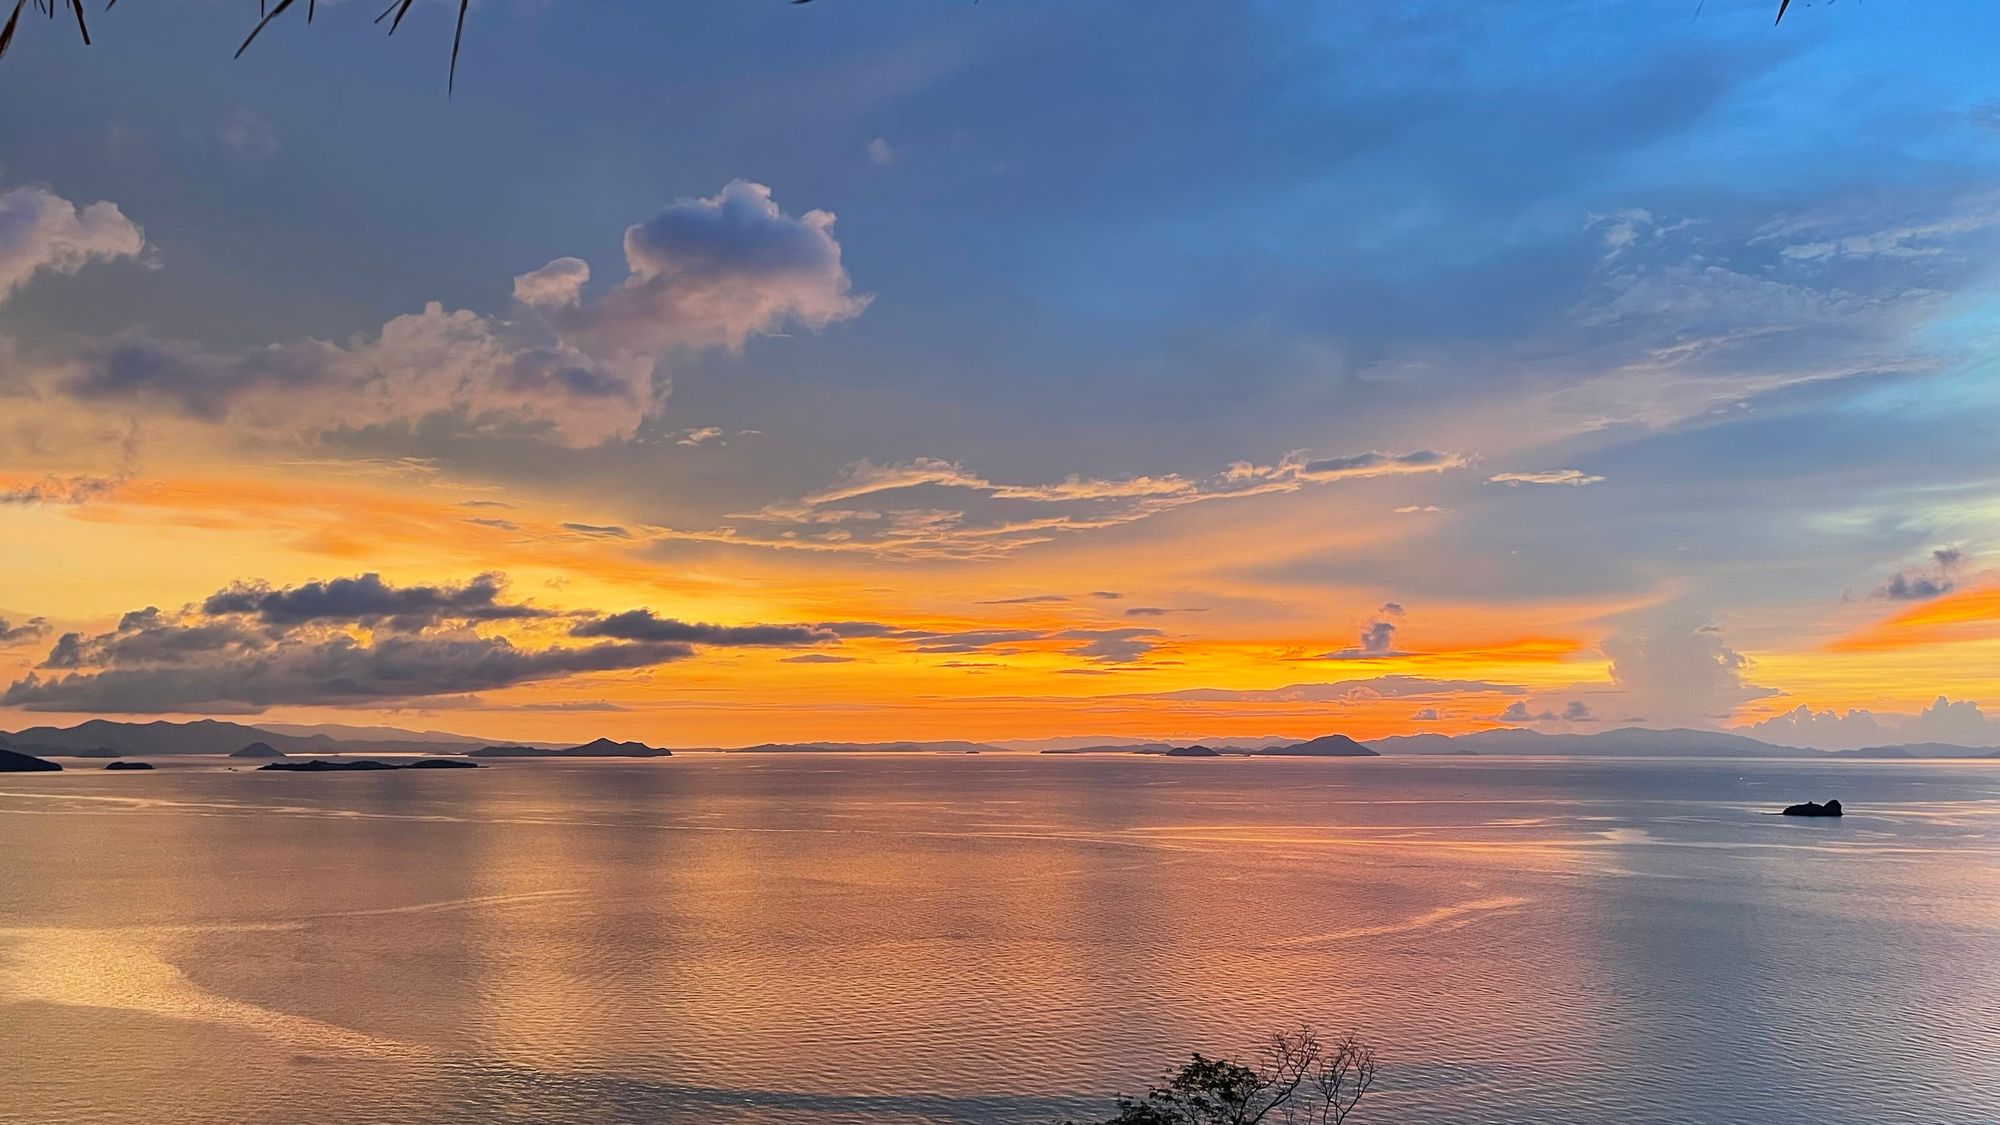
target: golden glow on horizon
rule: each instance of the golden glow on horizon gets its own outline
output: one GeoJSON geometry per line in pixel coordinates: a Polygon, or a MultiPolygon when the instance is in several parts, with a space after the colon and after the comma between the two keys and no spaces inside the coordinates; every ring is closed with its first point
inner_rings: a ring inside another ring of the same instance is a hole
{"type": "MultiPolygon", "coordinates": [[[[575,530],[577,508],[545,499],[454,485],[422,474],[341,475],[282,465],[260,472],[167,474],[129,482],[105,499],[78,506],[0,508],[0,533],[37,548],[0,559],[0,613],[49,615],[59,629],[101,629],[135,607],[190,603],[245,577],[281,586],[375,571],[396,582],[458,582],[490,570],[509,575],[508,598],[562,610],[650,608],[661,616],[721,624],[863,621],[937,633],[1002,630],[1035,635],[964,652],[920,652],[904,640],[852,638],[801,663],[801,649],[703,648],[694,658],[633,671],[593,673],[399,706],[274,708],[271,720],[385,722],[540,740],[603,734],[681,745],[732,745],[771,740],[997,739],[1089,734],[1134,736],[1456,733],[1490,726],[1513,700],[1611,688],[1608,661],[1597,651],[1609,618],[1666,597],[1427,605],[1401,625],[1394,654],[1339,660],[1385,591],[1317,589],[1304,613],[1295,587],[1251,578],[1262,566],[1389,538],[1403,523],[1387,518],[1329,527],[1309,513],[1295,541],[1266,532],[1237,546],[1245,514],[1193,509],[1118,537],[1072,539],[997,561],[933,564],[649,541],[642,523],[619,539],[575,530]],[[1496,684],[1400,696],[1361,690],[1334,700],[1160,698],[1195,689],[1269,693],[1292,684],[1366,680],[1384,675],[1496,684]],[[1143,659],[1127,663],[1080,657],[1074,630],[1152,629],[1143,659]]],[[[1899,610],[1812,651],[1754,653],[1758,678],[1786,689],[1739,712],[1748,721],[1799,705],[1914,710],[1940,692],[1975,698],[1992,683],[1976,671],[2000,654],[2000,589],[1980,587],[1899,610]]],[[[544,624],[486,629],[542,643],[564,643],[561,630],[544,624]]],[[[11,681],[43,654],[45,645],[0,652],[11,681]]],[[[10,726],[65,719],[61,716],[12,712],[10,726]]]]}

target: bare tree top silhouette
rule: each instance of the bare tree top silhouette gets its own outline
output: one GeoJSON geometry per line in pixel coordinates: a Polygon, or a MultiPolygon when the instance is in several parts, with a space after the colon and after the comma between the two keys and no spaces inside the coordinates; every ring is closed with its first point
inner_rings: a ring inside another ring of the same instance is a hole
{"type": "MultiPolygon", "coordinates": [[[[86,46],[92,42],[83,0],[14,0],[10,14],[0,32],[0,58],[4,58],[18,31],[22,15],[31,7],[52,20],[64,10],[74,17],[78,33],[86,46]]],[[[234,57],[241,57],[264,30],[283,15],[300,7],[299,0],[259,0],[259,17],[235,52],[234,57]]],[[[471,0],[458,0],[448,70],[447,96],[455,92],[456,74],[471,0]]],[[[387,23],[387,33],[394,34],[401,26],[416,0],[392,0],[374,19],[377,24],[387,23]]],[[[317,0],[304,0],[304,19],[309,25],[316,17],[317,0]]],[[[1792,0],[1779,0],[1773,25],[1781,24],[1792,0]]],[[[103,11],[108,12],[116,7],[118,0],[107,0],[103,11]]],[[[786,0],[793,5],[807,4],[814,0],[786,0]]]]}
{"type": "MultiPolygon", "coordinates": [[[[63,10],[73,15],[82,42],[87,46],[92,42],[83,0],[15,0],[4,27],[0,27],[0,58],[4,58],[16,35],[24,12],[31,7],[53,20],[63,10]]],[[[259,0],[259,17],[235,52],[235,57],[240,57],[273,21],[300,6],[297,0],[259,0]]],[[[458,0],[448,73],[448,95],[453,92],[470,0],[458,0]]],[[[392,0],[373,21],[378,24],[387,23],[388,34],[395,34],[416,0],[392,0]]],[[[316,17],[317,0],[304,0],[304,18],[309,25],[316,17]]],[[[103,10],[107,12],[116,7],[118,0],[108,0],[103,10]]],[[[794,5],[809,3],[813,0],[787,0],[794,5]]]]}

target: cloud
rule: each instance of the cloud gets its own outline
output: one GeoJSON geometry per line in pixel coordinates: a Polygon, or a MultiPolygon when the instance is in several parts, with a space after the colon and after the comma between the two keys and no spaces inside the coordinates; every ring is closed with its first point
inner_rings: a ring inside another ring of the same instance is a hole
{"type": "Polygon", "coordinates": [[[590,267],[586,261],[573,257],[559,257],[534,270],[515,276],[512,291],[514,300],[529,307],[544,310],[556,310],[580,304],[584,287],[590,279],[590,267]]]}
{"type": "Polygon", "coordinates": [[[878,166],[886,166],[892,164],[896,159],[897,155],[894,149],[886,139],[881,137],[876,137],[869,141],[865,147],[867,154],[872,162],[878,166]]]}
{"type": "Polygon", "coordinates": [[[655,533],[661,541],[701,541],[780,550],[864,552],[887,557],[977,559],[1002,556],[1058,536],[1120,526],[1193,504],[1289,492],[1334,481],[1448,471],[1470,463],[1463,455],[1426,450],[1404,454],[1369,453],[1317,460],[1295,451],[1270,465],[1239,461],[1206,478],[1171,474],[1100,478],[1073,475],[1049,483],[1009,483],[992,480],[955,461],[928,457],[884,464],[865,459],[849,463],[823,488],[728,518],[778,527],[775,533],[728,527],[704,531],[664,528],[655,533]],[[890,494],[921,488],[957,490],[962,507],[895,507],[890,494]],[[811,529],[828,524],[866,523],[842,537],[811,529]],[[842,507],[864,497],[888,511],[842,507]]]}
{"type": "Polygon", "coordinates": [[[1897,714],[1859,709],[1814,711],[1803,705],[1771,718],[1738,729],[1742,733],[1779,744],[1839,750],[1906,743],[1933,742],[1979,748],[2000,745],[2000,719],[1986,715],[1975,701],[1951,701],[1942,695],[1917,714],[1897,714]]]}
{"type": "Polygon", "coordinates": [[[917,630],[892,630],[886,635],[910,641],[912,650],[923,653],[946,654],[965,654],[989,651],[1026,642],[1044,640],[1049,634],[1043,631],[1028,629],[1005,629],[989,628],[942,632],[934,632],[917,630]]]}
{"type": "Polygon", "coordinates": [[[1982,747],[2000,744],[2000,719],[1986,716],[1976,701],[1951,701],[1940,695],[1931,705],[1918,714],[1906,733],[1915,741],[1931,741],[1982,747]]]}
{"type": "Polygon", "coordinates": [[[779,662],[791,664],[832,664],[853,662],[857,659],[852,657],[821,653],[807,653],[784,658],[779,662]]]}
{"type": "Polygon", "coordinates": [[[750,336],[772,332],[789,322],[815,330],[860,315],[871,299],[854,293],[833,230],[834,214],[816,209],[795,217],[782,211],[765,185],[738,179],[710,198],[681,200],[624,232],[627,279],[592,304],[579,299],[589,268],[578,259],[560,259],[516,279],[516,293],[588,352],[655,355],[675,350],[740,349],[750,336]]]}
{"type": "Polygon", "coordinates": [[[1422,450],[1410,453],[1395,455],[1372,451],[1351,456],[1307,461],[1298,466],[1297,473],[1301,479],[1320,481],[1409,473],[1438,472],[1465,466],[1470,461],[1461,455],[1432,450],[1422,450]]]}
{"type": "Polygon", "coordinates": [[[1966,561],[1964,553],[1957,547],[1944,547],[1932,552],[1930,568],[1898,572],[1870,595],[1882,599],[1901,601],[1924,601],[1944,595],[1957,587],[1961,569],[1966,561]]]}
{"type": "Polygon", "coordinates": [[[1418,710],[1410,716],[1411,720],[1427,722],[1434,721],[1440,721],[1442,717],[1438,708],[1432,707],[1426,707],[1418,710]]]}
{"type": "Polygon", "coordinates": [[[1570,722],[1586,722],[1595,721],[1589,706],[1584,700],[1572,700],[1567,703],[1561,716],[1563,720],[1570,722]]]}
{"type": "Polygon", "coordinates": [[[1558,718],[1552,710],[1544,710],[1538,713],[1532,712],[1525,701],[1515,701],[1493,718],[1497,721],[1511,723],[1528,723],[1552,721],[1558,718]]]}
{"type": "Polygon", "coordinates": [[[419,585],[398,587],[385,582],[378,573],[372,572],[349,578],[313,582],[277,590],[264,583],[237,583],[205,599],[200,610],[206,616],[248,615],[266,625],[285,626],[328,621],[375,625],[385,623],[404,629],[422,628],[449,618],[466,621],[514,620],[549,616],[551,612],[524,605],[503,604],[498,601],[505,588],[505,576],[491,572],[479,575],[461,585],[419,585]]]}
{"type": "Polygon", "coordinates": [[[1886,211],[1879,205],[1822,209],[1772,220],[1756,237],[1755,243],[1776,246],[1780,256],[1788,261],[1817,263],[1864,262],[1873,259],[1923,260],[1963,254],[1970,237],[2000,225],[2000,193],[1986,192],[1964,196],[1945,212],[1921,218],[1912,217],[1906,210],[1886,211]]]}
{"type": "Polygon", "coordinates": [[[1695,627],[1685,622],[1666,622],[1644,633],[1621,633],[1605,639],[1600,647],[1611,662],[1610,675],[1615,684],[1626,692],[1630,702],[1652,727],[1708,727],[1726,719],[1740,704],[1779,693],[1746,682],[1744,677],[1751,667],[1750,659],[1725,645],[1719,630],[1709,626],[1695,627]]]}
{"type": "Polygon", "coordinates": [[[1830,710],[1816,712],[1801,704],[1793,710],[1738,729],[1749,736],[1783,745],[1812,747],[1834,750],[1880,745],[1893,740],[1893,736],[1873,714],[1865,710],[1849,710],[1843,714],[1830,710]]]}
{"type": "Polygon", "coordinates": [[[1603,482],[1606,478],[1600,475],[1589,475],[1577,469],[1524,472],[1503,472],[1488,477],[1488,483],[1503,483],[1511,486],[1523,484],[1583,486],[1603,482]]]}
{"type": "Polygon", "coordinates": [[[0,618],[0,647],[13,646],[39,641],[47,636],[52,629],[45,617],[33,617],[18,625],[13,625],[7,618],[0,618]]]}
{"type": "Polygon", "coordinates": [[[624,527],[616,525],[598,525],[575,522],[565,522],[560,525],[568,531],[591,538],[628,540],[633,538],[631,532],[624,527]]]}
{"type": "Polygon", "coordinates": [[[716,426],[706,426],[684,430],[673,436],[676,444],[682,446],[699,446],[712,441],[723,445],[724,429],[716,426]]]}
{"type": "Polygon", "coordinates": [[[127,481],[124,477],[80,475],[76,476],[48,475],[34,482],[0,490],[0,505],[80,505],[109,496],[127,481]]]}
{"type": "Polygon", "coordinates": [[[0,702],[27,710],[116,713],[204,712],[243,713],[280,705],[342,705],[460,694],[587,673],[641,668],[692,657],[694,648],[683,645],[634,645],[610,643],[579,647],[521,648],[502,637],[389,635],[366,641],[342,634],[325,637],[284,636],[260,643],[248,633],[231,644],[196,649],[203,660],[164,651],[151,661],[45,677],[32,673],[9,686],[0,702]]]}
{"type": "Polygon", "coordinates": [[[257,582],[240,582],[178,612],[149,607],[128,613],[111,629],[97,634],[67,633],[58,638],[39,668],[8,686],[0,704],[42,711],[253,713],[274,706],[371,704],[457,696],[588,673],[636,670],[688,659],[705,646],[826,643],[836,639],[830,631],[806,626],[722,626],[658,619],[646,610],[584,616],[569,628],[569,636],[592,643],[567,645],[490,632],[497,626],[532,624],[565,614],[499,601],[505,579],[489,573],[460,584],[394,586],[373,574],[279,589],[257,582]]]}
{"type": "Polygon", "coordinates": [[[136,257],[146,249],[142,231],[111,202],[92,203],[80,210],[67,200],[41,188],[22,187],[0,194],[0,302],[40,272],[75,274],[90,262],[136,257]]]}
{"type": "Polygon", "coordinates": [[[1362,628],[1358,644],[1353,647],[1321,654],[1317,659],[1341,660],[1381,659],[1407,655],[1395,649],[1394,638],[1398,628],[1398,623],[1406,614],[1402,604],[1388,602],[1379,607],[1375,614],[1362,628]]]}
{"type": "MultiPolygon", "coordinates": [[[[447,421],[469,432],[541,439],[581,448],[631,438],[658,409],[667,384],[655,368],[669,354],[715,348],[740,349],[750,337],[794,322],[815,328],[859,314],[868,299],[852,294],[827,213],[786,216],[762,186],[736,180],[710,199],[684,200],[626,231],[627,279],[594,302],[584,300],[591,270],[580,258],[560,258],[514,279],[514,297],[529,315],[516,322],[428,303],[421,311],[389,320],[376,336],[342,343],[311,339],[227,352],[136,335],[89,346],[56,389],[85,402],[127,404],[309,440],[334,432],[447,421]]],[[[75,269],[90,258],[139,252],[139,234],[112,208],[80,220],[39,222],[59,232],[32,239],[13,231],[0,211],[0,290],[40,268],[75,269]]]]}
{"type": "Polygon", "coordinates": [[[825,627],[801,625],[765,625],[729,626],[685,622],[675,619],[657,617],[648,609],[636,609],[580,622],[570,629],[570,636],[652,642],[679,642],[718,646],[785,646],[838,643],[839,636],[825,627]]]}
{"type": "Polygon", "coordinates": [[[1078,640],[1086,642],[1069,650],[1072,655],[1081,656],[1098,663],[1127,663],[1137,660],[1157,647],[1159,637],[1163,635],[1159,629],[1129,627],[1108,629],[1068,629],[1052,634],[1055,640],[1078,640]]]}
{"type": "Polygon", "coordinates": [[[346,344],[309,340],[221,354],[188,343],[131,338],[94,347],[80,360],[81,373],[64,386],[67,393],[86,402],[114,402],[153,407],[212,424],[225,422],[306,440],[332,432],[449,418],[468,430],[548,438],[564,445],[588,446],[630,436],[654,407],[652,361],[633,357],[595,358],[568,344],[535,344],[501,323],[465,310],[448,311],[434,301],[421,312],[393,318],[376,337],[346,344]]]}

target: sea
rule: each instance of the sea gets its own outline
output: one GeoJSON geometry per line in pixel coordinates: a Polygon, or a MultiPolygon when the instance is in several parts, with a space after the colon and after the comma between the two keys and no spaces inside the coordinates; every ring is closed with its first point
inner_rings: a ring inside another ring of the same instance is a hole
{"type": "Polygon", "coordinates": [[[58,774],[0,774],[0,1123],[74,1123],[1037,1123],[1098,1120],[1194,1052],[1251,1059],[1270,1035],[1305,1026],[1372,1044],[1381,1070],[1350,1123],[1572,1123],[1631,1125],[1990,1125],[2000,1121],[2000,761],[1313,759],[699,753],[642,761],[499,761],[478,770],[311,774],[257,772],[220,758],[156,758],[154,772],[107,772],[85,760],[58,774]],[[1833,797],[1848,810],[1838,821],[1777,816],[1782,805],[1833,797]]]}

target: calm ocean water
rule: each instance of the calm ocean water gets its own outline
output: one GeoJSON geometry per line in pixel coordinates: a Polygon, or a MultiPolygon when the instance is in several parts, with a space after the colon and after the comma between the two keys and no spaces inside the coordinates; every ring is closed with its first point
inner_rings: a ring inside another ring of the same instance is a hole
{"type": "Polygon", "coordinates": [[[2000,1120],[2000,763],[1313,761],[693,755],[643,763],[512,762],[479,771],[309,776],[245,773],[167,760],[157,772],[0,775],[0,1122],[1047,1122],[1099,1110],[1191,1049],[1232,1053],[1301,1020],[1375,1041],[1385,1073],[1356,1120],[1389,1123],[1992,1123],[2000,1120]],[[1831,796],[1852,811],[1831,823],[1767,815],[1789,801],[1831,796]]]}

